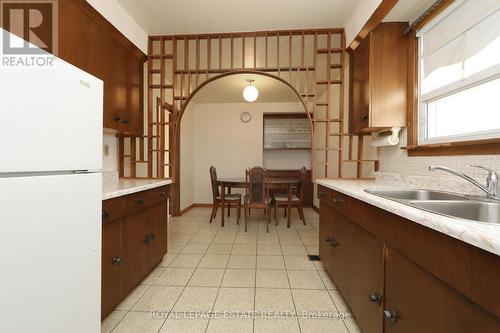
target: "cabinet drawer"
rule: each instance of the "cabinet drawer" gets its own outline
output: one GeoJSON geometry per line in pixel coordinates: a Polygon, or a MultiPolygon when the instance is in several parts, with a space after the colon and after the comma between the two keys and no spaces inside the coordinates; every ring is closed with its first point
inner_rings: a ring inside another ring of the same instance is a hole
{"type": "Polygon", "coordinates": [[[121,218],[125,216],[125,202],[124,198],[114,198],[116,199],[111,199],[103,201],[102,206],[102,223],[107,222],[115,220],[121,218]]]}
{"type": "Polygon", "coordinates": [[[321,203],[329,206],[338,212],[342,214],[347,217],[350,217],[350,200],[349,196],[322,186],[318,186],[318,198],[321,203]]]}
{"type": "Polygon", "coordinates": [[[147,190],[130,195],[126,197],[126,214],[133,214],[153,205],[157,200],[157,194],[152,190],[147,190]]]}
{"type": "Polygon", "coordinates": [[[331,195],[332,190],[329,189],[320,185],[319,184],[317,192],[317,196],[320,201],[320,202],[325,204],[330,205],[331,195]]]}
{"type": "Polygon", "coordinates": [[[153,204],[159,203],[164,201],[168,198],[169,194],[169,190],[168,186],[164,186],[156,188],[155,188],[149,191],[151,192],[150,196],[153,204]]]}
{"type": "Polygon", "coordinates": [[[351,202],[350,197],[342,193],[335,191],[332,190],[330,194],[329,201],[331,207],[338,212],[347,217],[350,218],[350,206],[351,202]]]}

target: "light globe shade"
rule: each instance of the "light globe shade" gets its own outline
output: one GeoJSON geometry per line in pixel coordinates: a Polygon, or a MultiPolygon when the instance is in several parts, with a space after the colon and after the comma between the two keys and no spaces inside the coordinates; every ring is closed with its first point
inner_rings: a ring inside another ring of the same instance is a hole
{"type": "Polygon", "coordinates": [[[258,91],[256,87],[252,86],[246,86],[243,91],[243,95],[244,99],[248,102],[254,102],[258,97],[258,91]]]}

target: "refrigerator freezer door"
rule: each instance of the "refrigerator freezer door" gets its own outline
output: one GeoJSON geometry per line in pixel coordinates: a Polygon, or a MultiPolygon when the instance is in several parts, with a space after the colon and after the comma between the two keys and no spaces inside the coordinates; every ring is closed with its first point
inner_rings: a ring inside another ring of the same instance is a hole
{"type": "Polygon", "coordinates": [[[51,65],[37,66],[0,66],[0,94],[1,98],[0,117],[0,173],[87,170],[102,170],[103,94],[103,82],[87,73],[55,57],[51,65]]]}
{"type": "Polygon", "coordinates": [[[101,173],[13,178],[0,178],[0,310],[0,332],[30,333],[35,332],[46,333],[61,332],[84,333],[100,333],[101,223],[101,173]]]}

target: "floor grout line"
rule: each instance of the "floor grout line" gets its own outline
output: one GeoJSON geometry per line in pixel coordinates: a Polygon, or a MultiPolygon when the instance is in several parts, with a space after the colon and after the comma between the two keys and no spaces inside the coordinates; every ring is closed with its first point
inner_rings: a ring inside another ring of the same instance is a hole
{"type": "MultiPolygon", "coordinates": [[[[172,307],[169,312],[169,314],[161,326],[157,333],[160,332],[163,327],[170,316],[170,315],[174,309],[177,303],[182,296],[192,278],[199,266],[202,260],[204,255],[202,255],[202,256],[196,267],[194,269],[190,276],[186,282],[181,292],[172,306],[172,307]]],[[[174,262],[173,260],[169,265],[174,262]]],[[[193,234],[193,236],[191,239],[195,236],[193,234]]],[[[208,323],[207,321],[207,325],[208,327],[208,323]]]]}
{"type": "MultiPolygon", "coordinates": [[[[175,287],[171,285],[155,283],[155,280],[169,268],[189,268],[193,269],[177,298],[157,332],[163,330],[183,294],[189,287],[204,288],[208,286],[189,285],[198,269],[215,270],[224,270],[218,286],[209,286],[218,289],[209,314],[222,314],[226,311],[215,311],[215,307],[220,296],[221,288],[248,289],[253,289],[253,309],[252,332],[256,330],[256,320],[267,318],[264,314],[258,315],[256,311],[257,307],[257,300],[256,296],[258,289],[272,289],[289,290],[295,312],[292,316],[296,321],[300,333],[304,330],[300,322],[295,298],[293,294],[294,290],[314,291],[326,291],[335,308],[340,312],[338,307],[320,272],[324,270],[321,266],[312,264],[312,268],[306,269],[295,269],[300,266],[287,264],[286,257],[305,257],[309,254],[317,254],[318,243],[312,242],[319,232],[316,227],[318,215],[311,215],[308,211],[306,215],[307,226],[303,225],[299,217],[292,216],[291,229],[286,228],[286,219],[280,219],[278,227],[271,223],[269,233],[265,233],[266,221],[261,219],[254,214],[250,215],[249,232],[243,232],[242,224],[233,226],[230,222],[236,222],[235,216],[229,219],[225,229],[214,224],[208,226],[202,221],[209,217],[208,213],[202,210],[196,212],[169,222],[169,244],[175,243],[175,252],[169,252],[172,257],[165,266],[158,266],[150,274],[159,269],[159,273],[146,284],[140,284],[146,288],[144,292],[119,321],[114,326],[110,332],[113,332],[130,312],[151,312],[149,311],[133,311],[134,307],[153,286],[160,286],[175,287]],[[285,271],[288,287],[282,288],[257,287],[257,274],[259,270],[285,271]],[[223,287],[223,282],[228,270],[254,270],[254,280],[251,287],[237,286],[223,287]],[[321,280],[321,288],[314,289],[306,288],[292,288],[289,272],[315,272],[315,276],[321,280]],[[205,267],[200,266],[204,258],[210,255],[226,256],[227,260],[223,268],[205,267]],[[258,257],[280,257],[283,263],[283,268],[258,268],[258,257]],[[183,267],[171,266],[180,255],[201,256],[195,267],[183,267]],[[255,257],[252,267],[229,267],[239,260],[236,256],[255,257]],[[220,249],[215,248],[214,253],[209,253],[210,248],[217,244],[222,245],[220,249]],[[230,245],[225,249],[223,244],[230,245]],[[272,254],[273,246],[276,252],[272,254]],[[297,251],[304,251],[300,255],[297,251]]],[[[208,332],[211,321],[215,319],[211,317],[206,320],[204,332],[208,332]]],[[[345,332],[350,332],[346,322],[342,320],[345,332]]],[[[211,284],[207,279],[206,284],[211,284]]],[[[300,261],[296,263],[302,265],[300,261]]]]}

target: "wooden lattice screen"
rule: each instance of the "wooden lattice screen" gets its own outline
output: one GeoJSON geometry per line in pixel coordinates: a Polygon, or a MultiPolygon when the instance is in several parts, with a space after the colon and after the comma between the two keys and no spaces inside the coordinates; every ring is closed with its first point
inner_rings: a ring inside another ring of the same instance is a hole
{"type": "Polygon", "coordinates": [[[363,135],[348,133],[344,97],[346,55],[345,50],[345,38],[343,29],[316,29],[236,33],[160,36],[150,36],[147,67],[148,103],[143,137],[119,135],[120,163],[120,177],[125,178],[172,178],[174,182],[172,197],[172,213],[178,213],[179,177],[179,153],[180,123],[184,112],[192,96],[207,83],[220,77],[240,73],[250,73],[266,75],[280,80],[295,89],[311,121],[312,129],[312,173],[314,178],[363,178],[368,168],[378,170],[378,161],[363,159],[363,135]]]}

